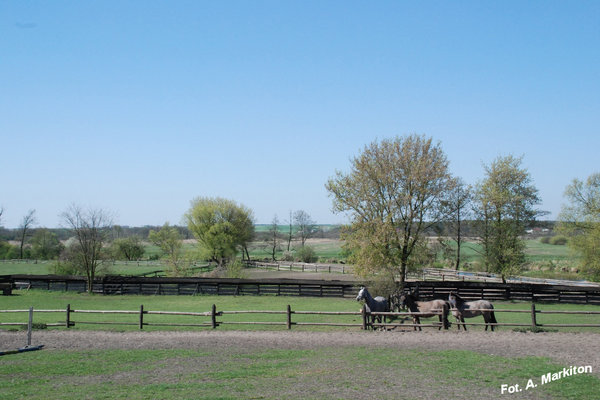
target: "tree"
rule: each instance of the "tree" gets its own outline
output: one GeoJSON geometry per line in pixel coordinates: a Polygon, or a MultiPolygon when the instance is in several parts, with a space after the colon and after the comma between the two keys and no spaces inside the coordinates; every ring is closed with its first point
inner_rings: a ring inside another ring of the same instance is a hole
{"type": "Polygon", "coordinates": [[[268,247],[271,252],[271,257],[274,262],[276,259],[276,251],[280,249],[281,236],[279,232],[279,221],[277,215],[275,215],[268,230],[268,236],[266,240],[268,243],[268,247]]]}
{"type": "Polygon", "coordinates": [[[93,284],[97,270],[103,260],[103,247],[107,240],[112,224],[112,220],[108,213],[101,209],[92,209],[84,210],[80,207],[76,205],[72,205],[62,214],[62,218],[67,228],[71,230],[75,238],[71,251],[72,262],[79,268],[85,271],[87,278],[87,288],[90,294],[93,289],[93,284]]]}
{"type": "Polygon", "coordinates": [[[30,234],[30,231],[33,224],[37,223],[35,216],[35,209],[31,209],[23,218],[18,230],[19,231],[20,247],[20,259],[23,259],[23,255],[24,245],[27,238],[30,234]]]}
{"type": "Polygon", "coordinates": [[[293,238],[293,215],[291,209],[289,212],[289,219],[288,221],[289,227],[287,239],[287,251],[290,252],[291,243],[293,238]]]}
{"type": "Polygon", "coordinates": [[[343,237],[352,253],[351,260],[359,274],[384,273],[392,279],[399,275],[400,285],[404,284],[408,267],[413,266],[414,251],[423,240],[423,233],[428,227],[442,220],[441,203],[453,183],[448,170],[448,162],[440,144],[433,144],[432,139],[417,135],[411,135],[372,143],[364,148],[362,153],[351,160],[351,171],[347,174],[337,171],[336,176],[328,181],[326,188],[333,197],[333,209],[337,212],[348,212],[351,218],[351,225],[344,230],[343,237]]]}
{"type": "Polygon", "coordinates": [[[569,204],[563,206],[558,218],[559,222],[558,231],[569,237],[569,246],[582,255],[582,272],[593,280],[600,280],[600,173],[594,173],[588,177],[585,183],[575,178],[564,192],[569,204]]]}
{"type": "Polygon", "coordinates": [[[522,157],[509,156],[499,157],[488,166],[484,166],[486,177],[476,187],[474,197],[474,204],[480,241],[483,248],[483,259],[488,271],[500,274],[504,283],[506,277],[520,272],[525,261],[525,242],[520,236],[525,232],[525,228],[544,212],[536,209],[535,205],[540,203],[538,191],[532,182],[531,176],[527,170],[521,167],[522,157]]]}
{"type": "Polygon", "coordinates": [[[55,259],[58,257],[64,246],[60,242],[56,234],[44,228],[36,230],[31,240],[32,248],[32,254],[36,259],[49,260],[55,259]]]}
{"type": "Polygon", "coordinates": [[[145,250],[140,238],[137,236],[132,236],[125,238],[119,238],[114,240],[112,244],[114,256],[119,259],[124,259],[128,261],[133,261],[138,260],[143,257],[145,250]]]}
{"type": "Polygon", "coordinates": [[[293,217],[294,223],[297,227],[297,231],[296,233],[300,239],[301,247],[304,247],[306,240],[311,237],[315,230],[315,223],[312,219],[308,213],[303,210],[299,210],[294,213],[293,217]]]}
{"type": "Polygon", "coordinates": [[[184,273],[187,266],[183,256],[183,241],[179,230],[175,227],[171,227],[167,221],[158,231],[152,230],[149,231],[148,239],[155,245],[160,248],[163,253],[170,268],[172,275],[176,276],[184,273]]]}
{"type": "Polygon", "coordinates": [[[463,223],[465,219],[469,214],[469,209],[472,199],[471,188],[465,184],[463,180],[459,178],[455,178],[452,188],[448,192],[447,196],[443,202],[448,218],[445,222],[444,226],[448,234],[456,243],[456,249],[454,266],[456,271],[459,269],[461,258],[461,250],[463,239],[463,223]]]}
{"type": "Polygon", "coordinates": [[[191,207],[185,215],[189,229],[195,236],[208,259],[217,263],[219,267],[223,266],[236,255],[238,250],[242,251],[242,258],[245,252],[249,259],[247,246],[254,236],[253,212],[246,207],[231,200],[220,198],[213,198],[199,197],[191,201],[191,207]]]}

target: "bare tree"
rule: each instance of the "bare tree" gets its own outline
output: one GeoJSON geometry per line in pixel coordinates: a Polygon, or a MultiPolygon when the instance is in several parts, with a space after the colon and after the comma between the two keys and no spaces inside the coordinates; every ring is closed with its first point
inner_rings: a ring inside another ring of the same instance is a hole
{"type": "Polygon", "coordinates": [[[27,238],[30,233],[31,227],[37,222],[35,216],[35,209],[31,209],[23,218],[21,223],[19,227],[20,251],[20,259],[24,259],[23,258],[24,245],[27,238]]]}
{"type": "Polygon", "coordinates": [[[277,215],[275,215],[272,221],[268,231],[268,236],[266,240],[271,251],[271,257],[273,261],[277,260],[275,255],[280,246],[281,236],[278,230],[279,221],[277,215]]]}
{"type": "Polygon", "coordinates": [[[299,237],[301,242],[301,246],[304,247],[306,240],[311,237],[315,230],[315,221],[313,221],[309,214],[303,210],[299,210],[294,213],[294,222],[297,227],[297,234],[299,237]]]}
{"type": "Polygon", "coordinates": [[[461,258],[461,249],[463,242],[463,221],[468,217],[472,200],[471,187],[465,184],[463,180],[459,178],[454,178],[452,187],[448,192],[446,199],[442,203],[447,210],[448,220],[445,224],[447,230],[448,236],[452,238],[456,243],[455,263],[455,270],[459,269],[461,258]]]}
{"type": "Polygon", "coordinates": [[[102,256],[103,246],[109,235],[112,224],[112,220],[108,213],[101,209],[92,209],[84,210],[80,207],[76,205],[71,205],[61,216],[67,227],[72,230],[75,238],[75,243],[72,254],[74,258],[73,262],[86,272],[88,292],[92,293],[94,279],[98,268],[102,261],[102,256]]]}
{"type": "Polygon", "coordinates": [[[291,209],[289,212],[289,231],[287,239],[287,250],[289,253],[290,249],[293,236],[293,217],[291,209]]]}

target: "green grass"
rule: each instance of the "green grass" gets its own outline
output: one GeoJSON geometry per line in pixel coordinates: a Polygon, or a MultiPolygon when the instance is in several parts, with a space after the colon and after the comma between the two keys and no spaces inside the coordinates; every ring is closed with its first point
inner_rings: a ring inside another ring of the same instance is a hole
{"type": "Polygon", "coordinates": [[[527,242],[526,252],[527,258],[529,262],[554,261],[579,259],[579,257],[574,255],[568,246],[564,245],[554,245],[541,243],[539,240],[528,240],[527,242]]]}
{"type": "MultiPolygon", "coordinates": [[[[17,291],[15,296],[2,296],[0,308],[8,310],[20,309],[25,310],[29,308],[66,310],[67,303],[75,310],[118,310],[139,311],[141,305],[148,311],[168,311],[209,312],[214,303],[217,307],[217,311],[246,311],[250,310],[285,311],[289,304],[293,311],[344,311],[357,312],[362,305],[353,299],[304,297],[270,296],[135,296],[131,295],[119,296],[108,296],[81,294],[70,292],[50,292],[39,290],[17,291]]],[[[100,329],[122,331],[138,329],[138,314],[112,315],[75,313],[71,315],[71,321],[108,322],[130,323],[132,325],[110,325],[78,324],[72,329],[91,330],[100,329]]],[[[537,313],[538,324],[600,324],[600,314],[592,315],[549,314],[537,313]]],[[[355,324],[360,325],[362,321],[360,315],[307,315],[293,314],[292,322],[330,322],[355,324]]],[[[229,314],[216,318],[221,322],[286,322],[286,314],[229,314]]],[[[144,315],[144,321],[150,323],[175,323],[182,324],[209,323],[210,319],[206,317],[151,315],[144,315]]],[[[548,311],[600,311],[600,306],[569,304],[537,304],[536,309],[548,311]]],[[[518,313],[496,312],[496,319],[501,323],[531,324],[531,313],[518,313]]],[[[286,325],[232,325],[222,324],[216,329],[223,330],[286,330],[286,325]]],[[[46,324],[65,321],[66,317],[66,313],[34,313],[34,322],[46,324]]],[[[531,310],[530,302],[494,302],[495,309],[531,310]]],[[[311,330],[330,331],[343,330],[358,331],[361,327],[292,326],[292,330],[311,330]]],[[[27,322],[27,313],[0,313],[0,322],[27,322]]],[[[194,330],[211,328],[191,327],[179,327],[145,326],[143,330],[194,330]]],[[[591,332],[600,332],[600,328],[588,327],[562,327],[553,329],[564,331],[591,332]]],[[[468,323],[484,323],[482,316],[465,320],[468,323]]],[[[468,330],[483,330],[483,326],[469,326],[468,330]]],[[[512,330],[514,327],[500,327],[499,330],[512,330]]],[[[16,329],[13,327],[5,327],[1,329],[16,329]]],[[[450,321],[454,323],[454,318],[449,316],[450,321]]],[[[67,329],[61,327],[49,329],[67,329]]],[[[423,319],[424,324],[429,319],[423,319]]],[[[455,324],[451,329],[457,329],[455,324]]]]}
{"type": "MultiPolygon", "coordinates": [[[[55,309],[65,310],[68,303],[74,310],[118,310],[139,311],[141,304],[145,310],[160,311],[210,312],[213,304],[217,305],[217,311],[246,311],[251,310],[286,311],[288,304],[295,311],[359,311],[361,305],[353,299],[273,296],[140,296],[135,295],[113,296],[89,295],[85,293],[61,292],[50,292],[39,290],[17,291],[15,296],[2,297],[1,309],[55,309]]],[[[75,313],[70,315],[72,321],[104,322],[109,321],[128,323],[133,325],[97,325],[77,324],[73,329],[102,329],[122,331],[138,329],[138,315],[126,315],[81,314],[75,313]]],[[[218,317],[218,321],[229,322],[255,321],[260,322],[286,322],[286,314],[234,314],[218,317]]],[[[151,323],[173,323],[184,324],[209,323],[211,318],[183,316],[145,315],[143,321],[151,323]]],[[[293,322],[336,322],[361,324],[361,316],[353,316],[293,315],[293,322]]],[[[256,330],[286,330],[286,325],[231,325],[223,324],[217,328],[223,330],[245,329],[256,330]]],[[[66,318],[66,313],[43,313],[35,314],[34,323],[46,323],[64,322],[66,318]]],[[[27,313],[0,313],[0,322],[27,322],[27,313]]],[[[196,329],[207,329],[194,327],[176,327],[146,326],[143,330],[196,329]]],[[[338,329],[333,327],[306,327],[296,326],[293,330],[333,330],[338,329]]],[[[67,329],[63,327],[56,329],[67,329]]]]}
{"type": "Polygon", "coordinates": [[[600,380],[596,375],[584,374],[571,376],[544,385],[540,385],[541,375],[562,370],[564,366],[543,357],[510,358],[458,350],[431,351],[415,350],[394,351],[388,348],[346,347],[338,346],[312,350],[292,349],[247,350],[240,348],[215,351],[208,349],[69,351],[46,350],[3,357],[0,367],[0,398],[125,399],[246,399],[250,398],[273,399],[300,399],[379,398],[387,399],[406,398],[500,398],[502,384],[518,384],[524,389],[530,379],[539,386],[527,390],[536,398],[596,400],[600,387],[600,380]]]}

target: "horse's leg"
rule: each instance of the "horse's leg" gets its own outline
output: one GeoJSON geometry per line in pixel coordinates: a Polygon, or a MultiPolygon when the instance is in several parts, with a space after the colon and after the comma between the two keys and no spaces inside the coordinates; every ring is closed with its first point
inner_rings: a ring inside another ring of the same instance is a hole
{"type": "Polygon", "coordinates": [[[465,324],[465,318],[461,313],[460,317],[460,321],[462,322],[463,329],[465,330],[466,333],[467,329],[467,324],[465,324]]]}
{"type": "Polygon", "coordinates": [[[456,325],[457,323],[457,328],[460,332],[461,327],[459,315],[457,315],[459,314],[455,315],[456,325]]]}
{"type": "Polygon", "coordinates": [[[482,312],[483,318],[484,318],[485,326],[485,331],[487,331],[490,322],[489,313],[485,312],[482,312]]]}
{"type": "Polygon", "coordinates": [[[418,328],[419,331],[422,331],[422,329],[420,325],[420,318],[418,317],[416,317],[417,323],[419,325],[418,328]]]}

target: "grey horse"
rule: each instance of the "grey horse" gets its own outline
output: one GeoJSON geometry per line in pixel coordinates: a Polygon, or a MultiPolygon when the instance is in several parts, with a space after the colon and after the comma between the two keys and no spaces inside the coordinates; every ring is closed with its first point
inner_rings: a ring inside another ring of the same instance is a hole
{"type": "MultiPolygon", "coordinates": [[[[357,302],[358,301],[365,299],[366,309],[367,313],[376,312],[388,312],[389,308],[388,301],[384,297],[380,296],[373,298],[366,288],[367,287],[362,286],[356,298],[357,302]]],[[[377,319],[380,324],[382,321],[381,316],[377,316],[371,315],[371,328],[377,319]]],[[[387,321],[384,317],[383,321],[387,321]]]]}

